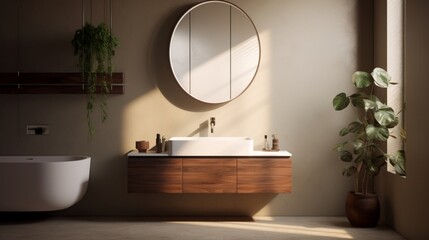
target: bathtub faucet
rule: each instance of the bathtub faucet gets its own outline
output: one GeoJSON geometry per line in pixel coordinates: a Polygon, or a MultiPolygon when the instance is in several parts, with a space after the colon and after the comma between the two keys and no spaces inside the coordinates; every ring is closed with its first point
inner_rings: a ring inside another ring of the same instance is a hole
{"type": "Polygon", "coordinates": [[[37,127],[35,128],[29,128],[29,130],[33,130],[35,135],[43,135],[45,133],[45,129],[41,127],[37,127]]]}

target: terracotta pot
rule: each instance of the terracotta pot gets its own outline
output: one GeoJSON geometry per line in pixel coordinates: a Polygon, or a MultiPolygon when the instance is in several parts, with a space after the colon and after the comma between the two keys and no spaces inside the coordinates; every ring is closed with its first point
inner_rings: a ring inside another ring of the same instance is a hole
{"type": "Polygon", "coordinates": [[[375,227],[379,221],[380,213],[380,206],[377,194],[357,194],[354,192],[349,192],[346,199],[346,215],[351,225],[355,227],[375,227]]]}

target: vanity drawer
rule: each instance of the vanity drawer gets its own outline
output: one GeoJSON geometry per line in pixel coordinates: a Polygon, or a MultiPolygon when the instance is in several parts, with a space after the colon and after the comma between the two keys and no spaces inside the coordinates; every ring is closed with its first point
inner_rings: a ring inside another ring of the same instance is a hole
{"type": "Polygon", "coordinates": [[[237,160],[237,193],[282,193],[291,192],[292,184],[292,177],[291,159],[287,158],[245,158],[237,160]]]}
{"type": "Polygon", "coordinates": [[[182,159],[170,158],[134,158],[128,160],[128,193],[182,193],[182,159]]]}
{"type": "Polygon", "coordinates": [[[236,165],[237,163],[235,158],[183,158],[183,193],[236,193],[237,187],[237,176],[236,165]]]}

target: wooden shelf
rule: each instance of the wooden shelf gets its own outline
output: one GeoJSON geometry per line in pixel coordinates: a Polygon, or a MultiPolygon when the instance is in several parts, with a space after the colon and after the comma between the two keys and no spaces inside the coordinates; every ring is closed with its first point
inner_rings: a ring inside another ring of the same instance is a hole
{"type": "MultiPolygon", "coordinates": [[[[0,94],[86,94],[88,85],[83,82],[82,73],[0,73],[0,94]]],[[[124,74],[116,72],[112,74],[112,85],[109,94],[124,94],[124,74]]],[[[97,92],[100,92],[101,87],[97,87],[97,92]]]]}

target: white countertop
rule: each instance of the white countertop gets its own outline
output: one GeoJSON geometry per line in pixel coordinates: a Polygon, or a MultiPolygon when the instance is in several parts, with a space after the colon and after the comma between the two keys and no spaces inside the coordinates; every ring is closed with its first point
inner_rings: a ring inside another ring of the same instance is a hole
{"type": "Polygon", "coordinates": [[[145,153],[146,152],[138,152],[137,150],[133,150],[126,155],[129,157],[167,157],[170,155],[166,152],[162,153],[157,153],[154,151],[149,151],[145,153]]]}
{"type": "MultiPolygon", "coordinates": [[[[248,155],[236,156],[230,156],[233,157],[292,157],[292,154],[289,152],[284,150],[280,151],[257,151],[257,150],[252,152],[252,153],[248,155]]],[[[166,152],[162,153],[158,153],[151,151],[150,151],[146,153],[141,153],[136,150],[133,150],[126,155],[129,157],[170,157],[170,155],[166,152]]],[[[229,157],[226,155],[224,156],[200,156],[203,157],[229,157]]],[[[199,157],[197,156],[188,156],[191,157],[199,157]]],[[[185,157],[183,156],[175,156],[178,157],[185,157]]]]}
{"type": "Polygon", "coordinates": [[[289,152],[285,150],[277,151],[270,151],[254,150],[251,156],[265,156],[282,157],[292,157],[292,154],[289,152]]]}

